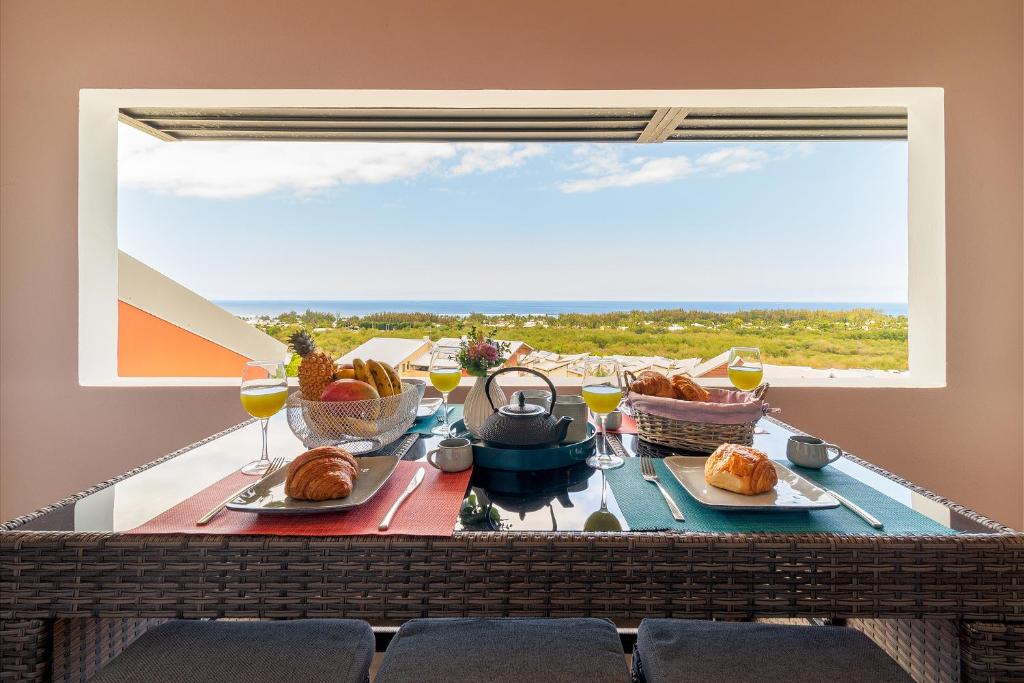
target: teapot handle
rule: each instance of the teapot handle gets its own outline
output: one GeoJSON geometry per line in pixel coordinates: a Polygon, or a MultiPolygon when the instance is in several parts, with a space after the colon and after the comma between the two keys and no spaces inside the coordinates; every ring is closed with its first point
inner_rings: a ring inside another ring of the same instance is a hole
{"type": "Polygon", "coordinates": [[[548,415],[552,415],[556,397],[557,397],[557,392],[552,382],[547,376],[540,372],[530,368],[515,366],[503,368],[491,374],[486,381],[484,390],[493,412],[497,412],[497,407],[495,407],[489,389],[492,381],[496,376],[505,372],[514,371],[531,373],[543,379],[547,384],[551,391],[551,400],[548,415]]]}

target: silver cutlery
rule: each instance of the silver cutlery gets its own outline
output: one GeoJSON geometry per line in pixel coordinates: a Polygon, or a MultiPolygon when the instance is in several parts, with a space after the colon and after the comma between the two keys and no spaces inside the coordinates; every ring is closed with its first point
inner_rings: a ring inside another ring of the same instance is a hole
{"type": "Polygon", "coordinates": [[[685,517],[680,509],[669,493],[660,482],[654,467],[652,458],[645,456],[641,456],[640,460],[642,477],[648,482],[655,484],[662,495],[674,519],[680,522],[685,522],[685,517]]]}
{"type": "Polygon", "coordinates": [[[839,503],[861,518],[871,526],[876,529],[883,529],[882,522],[859,506],[832,490],[827,490],[827,493],[834,497],[839,503]]]}
{"type": "Polygon", "coordinates": [[[207,524],[220,513],[226,505],[244,493],[262,482],[280,470],[284,464],[284,457],[279,457],[272,460],[266,472],[257,480],[234,492],[196,521],[196,526],[203,526],[207,524]]]}
{"type": "Polygon", "coordinates": [[[413,476],[410,482],[404,491],[395,502],[381,521],[379,525],[379,530],[383,531],[388,529],[392,521],[394,516],[402,504],[417,488],[423,480],[425,475],[425,468],[420,467],[413,476]]]}

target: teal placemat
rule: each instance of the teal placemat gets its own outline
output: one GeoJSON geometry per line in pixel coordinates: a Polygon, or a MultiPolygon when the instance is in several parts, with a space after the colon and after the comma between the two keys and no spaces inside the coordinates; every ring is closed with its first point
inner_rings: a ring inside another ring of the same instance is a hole
{"type": "MultiPolygon", "coordinates": [[[[406,433],[415,434],[430,435],[433,427],[441,423],[440,417],[442,408],[439,408],[434,417],[415,423],[406,433]]],[[[451,411],[449,415],[449,422],[453,423],[463,417],[463,408],[462,404],[448,404],[451,411]]]]}
{"type": "Polygon", "coordinates": [[[905,506],[873,488],[834,468],[827,467],[818,471],[800,469],[799,474],[823,487],[836,491],[878,518],[884,525],[883,530],[876,530],[844,507],[819,511],[754,513],[748,512],[725,512],[705,507],[692,498],[678,482],[660,459],[655,459],[654,464],[660,480],[683,511],[687,521],[680,524],[672,518],[656,486],[643,480],[640,473],[639,458],[628,457],[623,467],[608,472],[609,485],[630,528],[635,531],[673,530],[708,533],[774,532],[801,533],[805,532],[902,536],[907,535],[948,535],[956,532],[905,506]]]}

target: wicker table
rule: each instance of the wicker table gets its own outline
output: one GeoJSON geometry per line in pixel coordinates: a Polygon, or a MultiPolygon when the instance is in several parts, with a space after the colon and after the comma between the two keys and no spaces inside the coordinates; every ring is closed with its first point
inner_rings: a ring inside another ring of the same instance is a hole
{"type": "MultiPolygon", "coordinates": [[[[583,467],[542,476],[500,476],[476,471],[453,538],[130,535],[123,534],[249,461],[258,442],[257,425],[247,422],[56,504],[0,526],[0,652],[3,680],[84,679],[151,625],[168,618],[270,618],[353,617],[383,626],[426,615],[604,616],[629,629],[646,617],[841,620],[871,635],[919,680],[1024,681],[1024,536],[852,456],[841,465],[847,473],[962,533],[927,537],[813,534],[586,533],[583,520],[600,505],[600,478],[583,467]]],[[[766,417],[755,443],[776,453],[794,429],[766,417]]],[[[271,426],[271,451],[276,455],[295,455],[302,449],[279,416],[271,426]]],[[[634,436],[612,437],[614,447],[629,456],[637,450],[634,436]]],[[[422,438],[403,457],[422,460],[433,438],[422,438]]],[[[610,511],[620,514],[612,496],[610,511]]]]}

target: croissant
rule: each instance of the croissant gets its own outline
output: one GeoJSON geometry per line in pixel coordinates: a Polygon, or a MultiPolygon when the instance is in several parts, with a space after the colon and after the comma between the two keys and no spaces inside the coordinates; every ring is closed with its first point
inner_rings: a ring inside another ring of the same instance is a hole
{"type": "Polygon", "coordinates": [[[774,465],[762,451],[748,446],[733,444],[721,444],[708,459],[705,465],[705,482],[712,486],[746,495],[755,495],[772,490],[778,481],[777,473],[774,465]]]}
{"type": "Polygon", "coordinates": [[[675,398],[676,394],[669,379],[664,375],[654,371],[648,370],[641,373],[630,385],[630,391],[641,395],[654,396],[669,398],[675,398]]]}
{"type": "Polygon", "coordinates": [[[298,500],[319,501],[346,497],[351,494],[355,482],[359,475],[359,466],[354,457],[345,449],[338,447],[319,447],[303,453],[289,464],[285,484],[286,495],[298,500]]]}
{"type": "Polygon", "coordinates": [[[689,401],[696,401],[705,402],[709,400],[710,396],[708,391],[698,384],[688,375],[681,374],[670,377],[670,382],[675,394],[676,398],[689,401]]]}

